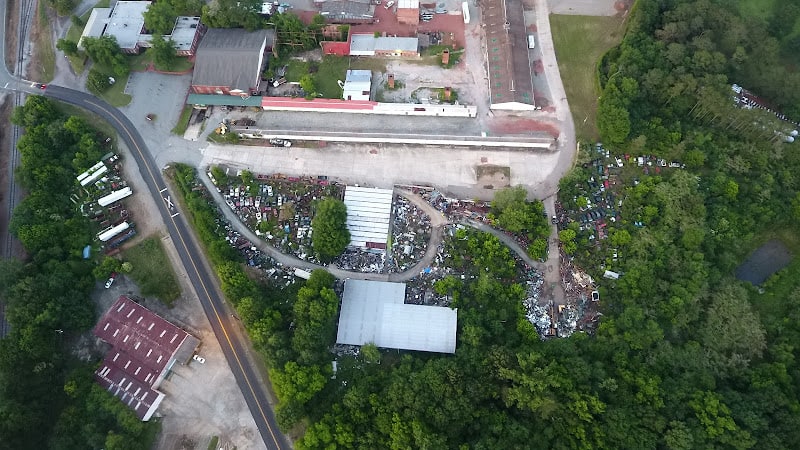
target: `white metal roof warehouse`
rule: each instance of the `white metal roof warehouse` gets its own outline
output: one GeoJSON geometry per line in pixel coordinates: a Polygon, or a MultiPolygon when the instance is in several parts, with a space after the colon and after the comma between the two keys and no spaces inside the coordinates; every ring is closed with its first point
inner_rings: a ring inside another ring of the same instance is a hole
{"type": "Polygon", "coordinates": [[[350,245],[354,247],[386,248],[390,225],[393,191],[385,189],[346,186],[344,201],[347,208],[347,227],[351,237],[350,245]]]}
{"type": "Polygon", "coordinates": [[[374,343],[377,347],[446,353],[455,353],[456,344],[457,310],[443,307],[404,304],[406,284],[350,279],[346,281],[341,307],[337,340],[338,344],[359,345],[374,343]]]}

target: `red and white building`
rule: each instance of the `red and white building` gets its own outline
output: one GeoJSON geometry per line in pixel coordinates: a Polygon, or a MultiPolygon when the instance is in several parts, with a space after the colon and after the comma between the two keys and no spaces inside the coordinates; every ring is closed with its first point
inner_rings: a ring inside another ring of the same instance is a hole
{"type": "Polygon", "coordinates": [[[125,296],[121,296],[101,318],[94,330],[96,336],[112,346],[95,374],[95,378],[98,383],[132,409],[141,421],[148,421],[153,415],[164,398],[164,394],[157,389],[175,364],[186,364],[192,357],[200,343],[198,339],[125,296]]]}

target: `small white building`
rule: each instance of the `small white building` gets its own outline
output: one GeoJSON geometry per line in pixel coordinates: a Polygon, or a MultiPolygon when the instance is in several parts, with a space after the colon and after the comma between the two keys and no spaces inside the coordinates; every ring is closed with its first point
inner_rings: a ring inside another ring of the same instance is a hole
{"type": "Polygon", "coordinates": [[[346,80],[343,89],[343,100],[357,100],[368,101],[370,100],[372,72],[369,70],[347,70],[346,75],[346,80]]]}

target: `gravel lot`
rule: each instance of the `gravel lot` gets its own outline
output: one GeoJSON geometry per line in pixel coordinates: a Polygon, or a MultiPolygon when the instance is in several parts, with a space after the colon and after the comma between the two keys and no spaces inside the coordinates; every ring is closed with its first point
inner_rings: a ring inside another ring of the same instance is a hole
{"type": "Polygon", "coordinates": [[[518,150],[471,150],[428,147],[394,146],[378,146],[331,144],[322,149],[293,147],[289,150],[275,147],[223,146],[211,144],[204,153],[202,166],[221,164],[236,169],[247,169],[263,174],[280,173],[290,176],[309,175],[326,175],[343,182],[388,188],[396,184],[416,184],[433,185],[462,198],[477,198],[491,199],[494,191],[483,189],[476,177],[476,167],[481,164],[511,167],[510,185],[522,184],[526,186],[532,194],[540,198],[554,188],[547,181],[558,160],[558,153],[540,153],[518,150]]]}

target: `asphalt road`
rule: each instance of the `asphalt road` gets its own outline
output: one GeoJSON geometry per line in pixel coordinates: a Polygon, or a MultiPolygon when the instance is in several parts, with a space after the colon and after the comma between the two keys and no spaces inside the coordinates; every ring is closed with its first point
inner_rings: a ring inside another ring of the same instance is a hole
{"type": "Polygon", "coordinates": [[[127,118],[121,112],[95,97],[79,91],[51,85],[45,90],[45,96],[78,106],[99,115],[115,128],[133,156],[154,199],[161,199],[159,210],[188,275],[197,292],[199,299],[253,417],[266,446],[270,449],[280,449],[289,448],[285,439],[279,430],[265,390],[250,362],[246,358],[245,348],[237,337],[218,287],[203,261],[203,256],[191,236],[183,215],[174,208],[167,185],[145,145],[142,137],[127,118]]]}

